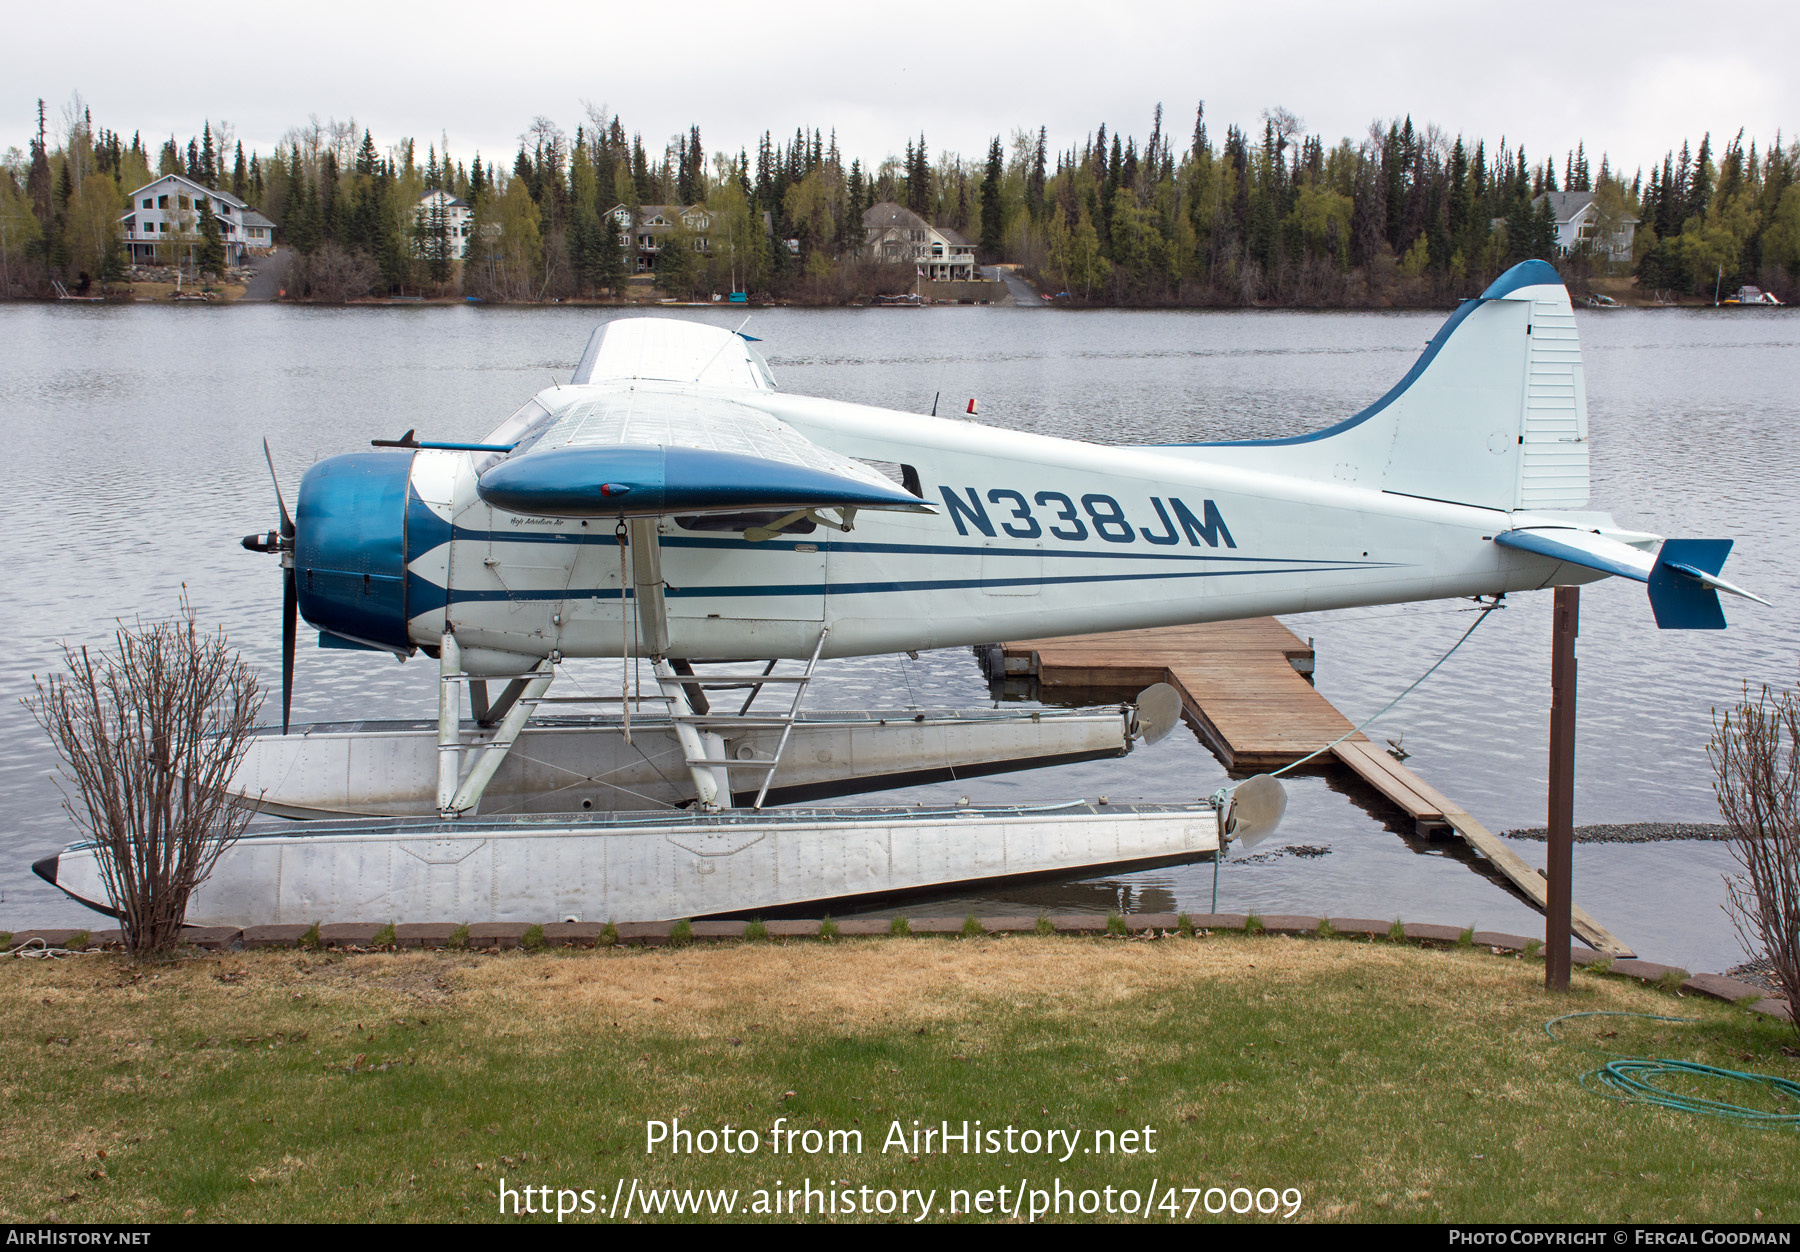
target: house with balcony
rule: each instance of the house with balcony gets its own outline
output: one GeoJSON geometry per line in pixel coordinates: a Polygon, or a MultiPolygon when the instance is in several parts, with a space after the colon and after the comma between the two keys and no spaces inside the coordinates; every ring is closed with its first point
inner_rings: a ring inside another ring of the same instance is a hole
{"type": "Polygon", "coordinates": [[[693,250],[703,255],[711,253],[711,233],[715,215],[703,205],[644,205],[639,207],[635,221],[629,207],[619,203],[602,215],[612,218],[620,230],[622,239],[635,239],[636,273],[648,273],[654,270],[657,259],[670,236],[681,229],[688,232],[693,250]]]}
{"type": "Polygon", "coordinates": [[[920,277],[932,281],[973,281],[976,276],[975,246],[953,230],[932,226],[917,214],[891,201],[884,201],[871,206],[863,215],[867,255],[874,260],[898,264],[912,262],[920,277]]]}
{"type": "Polygon", "coordinates": [[[204,186],[179,174],[168,174],[130,193],[129,208],[119,221],[132,264],[189,259],[200,242],[199,221],[201,202],[205,201],[217,223],[228,267],[243,265],[245,254],[265,255],[273,249],[276,224],[236,196],[204,186]]]}
{"type": "Polygon", "coordinates": [[[1635,228],[1639,221],[1636,217],[1623,217],[1608,229],[1600,222],[1593,192],[1548,192],[1532,201],[1533,210],[1537,212],[1547,197],[1556,224],[1558,253],[1566,255],[1585,245],[1590,253],[1612,261],[1629,261],[1632,256],[1635,228]]]}

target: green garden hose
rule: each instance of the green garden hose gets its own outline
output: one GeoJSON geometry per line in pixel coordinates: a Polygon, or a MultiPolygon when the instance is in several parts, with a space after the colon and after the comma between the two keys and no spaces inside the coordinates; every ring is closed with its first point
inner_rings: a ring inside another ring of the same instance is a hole
{"type": "MultiPolygon", "coordinates": [[[[1774,1113],[1699,1096],[1682,1095],[1654,1084],[1657,1077],[1679,1075],[1732,1081],[1766,1089],[1800,1105],[1800,1083],[1782,1077],[1737,1071],[1685,1061],[1621,1056],[1603,1066],[1580,1075],[1581,1086],[1596,1094],[1629,1103],[1641,1103],[1753,1125],[1785,1127],[1800,1130],[1800,1109],[1790,1113],[1774,1113]]],[[[1544,1030],[1554,1040],[1566,1042],[1552,1029],[1557,1023],[1575,1018],[1600,1016],[1631,1017],[1673,1022],[1691,1022],[1698,1020],[1648,1014],[1616,1012],[1581,1012],[1562,1015],[1545,1023],[1544,1030]]]]}

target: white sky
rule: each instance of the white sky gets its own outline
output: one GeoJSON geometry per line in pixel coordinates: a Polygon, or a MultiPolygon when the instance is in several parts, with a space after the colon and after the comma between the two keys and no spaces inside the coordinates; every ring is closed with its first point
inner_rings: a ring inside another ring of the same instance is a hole
{"type": "Polygon", "coordinates": [[[172,132],[182,144],[208,120],[226,119],[247,148],[265,152],[309,116],[357,120],[384,150],[407,134],[423,149],[447,134],[453,155],[509,161],[535,115],[549,115],[571,134],[591,103],[617,113],[655,155],[671,135],[698,123],[708,152],[754,148],[760,131],[835,126],[845,154],[874,165],[923,131],[934,159],[946,149],[978,160],[993,135],[1047,125],[1052,151],[1077,143],[1099,124],[1145,139],[1158,101],[1180,150],[1191,136],[1195,103],[1204,97],[1214,144],[1231,122],[1260,133],[1262,109],[1283,105],[1330,143],[1400,114],[1494,144],[1504,134],[1535,162],[1585,141],[1594,169],[1603,150],[1627,173],[1710,129],[1718,145],[1742,128],[1764,148],[1777,130],[1800,135],[1800,4],[1781,0],[1699,6],[1662,0],[1568,4],[1378,0],[1161,3],[1097,0],[1090,3],[832,4],[534,0],[531,4],[389,4],[328,0],[297,6],[238,6],[217,19],[200,10],[179,21],[144,17],[144,1],[95,0],[82,6],[83,39],[71,43],[67,13],[45,5],[17,6],[6,22],[13,55],[0,82],[0,149],[27,146],[42,95],[54,130],[72,91],[80,90],[99,125],[159,142],[172,132]],[[206,49],[170,53],[198,35],[206,49]]]}

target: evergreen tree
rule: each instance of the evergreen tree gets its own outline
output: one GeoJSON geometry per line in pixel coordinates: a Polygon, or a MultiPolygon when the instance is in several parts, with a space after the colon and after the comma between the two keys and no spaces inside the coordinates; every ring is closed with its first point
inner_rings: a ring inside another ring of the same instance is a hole
{"type": "Polygon", "coordinates": [[[694,237],[687,229],[678,226],[663,236],[654,269],[657,288],[670,295],[682,297],[693,295],[698,268],[698,256],[693,247],[694,237]]]}
{"type": "Polygon", "coordinates": [[[39,112],[39,123],[38,134],[31,142],[31,150],[26,189],[31,200],[37,222],[47,226],[52,220],[53,181],[47,151],[43,102],[40,98],[38,102],[39,112]]]}
{"type": "Polygon", "coordinates": [[[1530,201],[1523,196],[1515,196],[1511,202],[1506,217],[1506,231],[1507,253],[1505,263],[1508,267],[1529,259],[1534,255],[1536,246],[1536,222],[1530,201]]]}
{"type": "Polygon", "coordinates": [[[1469,223],[1471,194],[1468,163],[1461,136],[1457,136],[1452,150],[1448,174],[1449,183],[1446,210],[1446,224],[1449,235],[1458,245],[1465,239],[1469,223]]]}
{"type": "Polygon", "coordinates": [[[343,228],[339,199],[339,170],[335,153],[327,148],[322,161],[317,189],[321,241],[340,242],[343,228]]]}
{"type": "Polygon", "coordinates": [[[231,189],[233,195],[240,200],[246,200],[250,189],[247,165],[241,141],[236,146],[231,189]]]}
{"type": "Polygon", "coordinates": [[[599,229],[594,241],[594,256],[593,277],[596,286],[610,290],[616,294],[624,287],[628,277],[628,259],[631,254],[629,235],[611,213],[603,211],[598,220],[599,229]]]}
{"type": "Polygon", "coordinates": [[[631,164],[631,175],[636,194],[638,204],[655,203],[657,198],[655,188],[648,165],[647,156],[642,146],[640,134],[633,134],[632,139],[631,164]]]}
{"type": "Polygon", "coordinates": [[[453,260],[445,202],[445,193],[438,187],[430,197],[423,227],[423,253],[428,277],[435,285],[447,282],[451,274],[453,260]]]}
{"type": "Polygon", "coordinates": [[[210,196],[197,196],[195,200],[198,216],[198,241],[194,255],[197,267],[202,274],[211,273],[216,275],[223,270],[225,263],[225,251],[218,222],[210,207],[210,196]]]}
{"type": "Polygon", "coordinates": [[[285,240],[297,253],[304,255],[313,251],[320,243],[316,191],[302,164],[298,147],[290,149],[287,200],[282,229],[285,240]]]}
{"type": "Polygon", "coordinates": [[[997,135],[991,142],[985,175],[981,188],[981,220],[980,247],[990,261],[998,261],[1001,257],[1004,224],[1001,194],[1001,182],[1004,172],[1004,153],[997,135]]]}
{"type": "Polygon", "coordinates": [[[1046,181],[1047,145],[1047,129],[1041,125],[1034,149],[1031,171],[1027,181],[1027,199],[1029,210],[1034,221],[1040,219],[1043,213],[1046,181]]]}
{"type": "Polygon", "coordinates": [[[1534,217],[1531,256],[1554,263],[1557,253],[1557,232],[1555,215],[1547,195],[1539,204],[1534,217]]]}
{"type": "Polygon", "coordinates": [[[1712,171],[1710,157],[1710,132],[1706,132],[1694,162],[1683,217],[1704,217],[1712,201],[1712,171]]]}
{"type": "Polygon", "coordinates": [[[208,120],[204,125],[204,139],[200,154],[199,171],[201,184],[209,188],[215,188],[219,179],[219,167],[208,120]]]}
{"type": "Polygon", "coordinates": [[[598,223],[591,205],[577,201],[572,208],[565,239],[576,295],[588,295],[596,285],[598,223]]]}
{"type": "Polygon", "coordinates": [[[925,136],[921,134],[916,146],[909,145],[910,166],[908,172],[906,192],[907,196],[906,207],[929,221],[933,218],[933,204],[932,177],[925,136]]]}

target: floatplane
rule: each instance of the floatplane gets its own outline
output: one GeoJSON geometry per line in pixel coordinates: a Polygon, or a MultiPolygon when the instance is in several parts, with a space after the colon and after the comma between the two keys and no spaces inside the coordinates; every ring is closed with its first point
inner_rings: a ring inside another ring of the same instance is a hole
{"type": "MultiPolygon", "coordinates": [[[[1201,803],[819,808],[805,802],[922,781],[1120,754],[1176,725],[1180,708],[1166,689],[1110,714],[805,713],[802,698],[823,660],[1438,598],[1490,597],[1617,576],[1644,581],[1661,627],[1722,628],[1718,592],[1751,595],[1719,577],[1731,541],[1660,539],[1588,510],[1588,429],[1582,365],[1570,298],[1552,266],[1532,260],[1457,308],[1394,388],[1347,421],[1296,439],[1108,447],[782,392],[750,337],[719,327],[663,318],[614,320],[593,333],[569,383],[544,389],[479,443],[402,436],[310,467],[291,516],[276,483],[279,526],[243,544],[279,558],[284,582],[282,725],[258,734],[233,785],[272,813],[313,821],[256,825],[223,855],[190,904],[191,922],[658,920],[904,891],[992,878],[1193,860],[1266,833],[1281,816],[1280,783],[1261,778],[1201,803]],[[435,722],[289,725],[298,618],[328,647],[426,655],[440,668],[435,722]],[[560,667],[586,657],[650,666],[652,693],[568,691],[560,667]],[[566,711],[597,700],[617,707],[582,717],[566,711]]],[[[73,846],[39,871],[84,903],[105,905],[91,848],[73,846]]]]}

